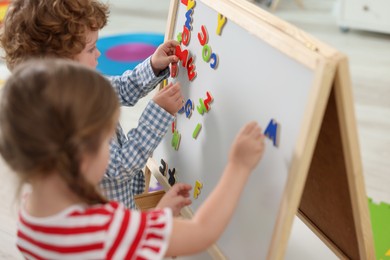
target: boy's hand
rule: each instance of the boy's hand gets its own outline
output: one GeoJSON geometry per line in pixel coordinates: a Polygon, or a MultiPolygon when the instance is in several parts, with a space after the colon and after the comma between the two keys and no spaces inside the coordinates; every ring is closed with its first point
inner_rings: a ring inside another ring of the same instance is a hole
{"type": "Polygon", "coordinates": [[[159,209],[163,208],[168,207],[172,209],[173,216],[177,216],[179,215],[182,208],[191,204],[190,195],[191,185],[183,183],[177,183],[169,189],[161,199],[155,209],[159,209]]]}
{"type": "Polygon", "coordinates": [[[176,82],[175,84],[170,83],[165,87],[161,90],[157,92],[153,99],[154,102],[172,115],[175,115],[183,106],[183,96],[182,96],[180,83],[176,82]]]}
{"type": "Polygon", "coordinates": [[[255,122],[250,122],[243,127],[237,135],[232,145],[230,152],[229,158],[229,162],[246,169],[250,172],[254,169],[262,157],[264,150],[264,141],[265,137],[262,132],[260,126],[255,122]]]}
{"type": "Polygon", "coordinates": [[[178,58],[175,54],[175,47],[180,43],[174,40],[170,40],[160,45],[153,54],[151,58],[151,64],[153,71],[157,77],[159,75],[161,71],[168,67],[169,63],[176,63],[178,62],[178,58]]]}

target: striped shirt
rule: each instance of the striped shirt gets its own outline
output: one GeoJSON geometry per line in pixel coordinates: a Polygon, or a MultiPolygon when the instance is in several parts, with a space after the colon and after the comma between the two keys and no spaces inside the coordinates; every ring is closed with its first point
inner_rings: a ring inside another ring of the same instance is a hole
{"type": "MultiPolygon", "coordinates": [[[[125,134],[120,125],[117,125],[116,136],[111,143],[110,148],[110,161],[106,172],[100,185],[105,196],[110,200],[114,200],[122,203],[128,208],[135,209],[135,205],[133,196],[143,192],[145,183],[144,176],[142,171],[145,166],[147,161],[170,127],[174,117],[158,105],[152,100],[150,100],[143,112],[138,122],[138,126],[125,134]]],[[[157,86],[161,81],[169,76],[169,67],[163,71],[156,77],[151,66],[150,57],[131,70],[128,70],[120,76],[114,76],[109,78],[118,95],[121,105],[126,106],[133,106],[137,103],[139,99],[145,96],[157,86]]]]}
{"type": "Polygon", "coordinates": [[[146,212],[133,211],[125,208],[122,204],[115,202],[92,206],[74,205],[53,216],[40,218],[30,216],[24,209],[20,210],[17,237],[17,246],[26,259],[140,259],[162,259],[167,249],[172,227],[172,214],[170,209],[157,210],[146,212]]]}

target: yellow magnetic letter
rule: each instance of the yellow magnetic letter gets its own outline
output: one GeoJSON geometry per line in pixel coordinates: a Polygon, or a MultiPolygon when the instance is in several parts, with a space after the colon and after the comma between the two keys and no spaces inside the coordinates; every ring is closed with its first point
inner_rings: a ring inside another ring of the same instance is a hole
{"type": "Polygon", "coordinates": [[[193,196],[196,200],[201,192],[201,188],[202,190],[203,184],[201,182],[197,181],[196,181],[194,189],[194,193],[193,196]]]}
{"type": "Polygon", "coordinates": [[[195,0],[188,0],[187,5],[187,10],[188,10],[192,9],[195,5],[195,0]]]}
{"type": "Polygon", "coordinates": [[[221,34],[222,29],[225,24],[227,20],[226,17],[222,16],[224,15],[218,14],[218,24],[216,32],[218,35],[222,35],[221,34]]]}

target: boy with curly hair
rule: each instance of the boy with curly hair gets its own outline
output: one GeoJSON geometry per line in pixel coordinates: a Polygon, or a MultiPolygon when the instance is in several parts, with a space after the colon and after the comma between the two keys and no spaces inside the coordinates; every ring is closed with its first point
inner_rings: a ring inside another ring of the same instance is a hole
{"type": "MultiPolygon", "coordinates": [[[[107,23],[109,11],[108,6],[96,0],[77,0],[73,1],[59,0],[13,0],[9,6],[0,35],[0,43],[5,52],[5,58],[8,68],[12,71],[14,67],[23,61],[32,58],[54,57],[75,60],[89,67],[96,68],[100,54],[96,46],[99,30],[103,28],[107,23]]],[[[174,115],[182,106],[182,96],[179,83],[173,85],[169,85],[161,91],[159,91],[147,105],[140,118],[137,127],[129,131],[126,136],[119,123],[116,129],[116,137],[111,141],[110,150],[110,162],[104,177],[100,185],[104,194],[108,199],[122,202],[127,208],[135,208],[133,196],[143,192],[145,183],[144,176],[142,171],[149,157],[160,142],[174,119],[174,115]]],[[[108,77],[116,92],[122,106],[134,106],[140,98],[144,97],[151,91],[163,80],[169,76],[169,63],[175,63],[179,60],[174,54],[175,47],[178,43],[174,41],[168,41],[158,47],[154,54],[141,63],[133,70],[129,70],[118,76],[108,77]]]]}

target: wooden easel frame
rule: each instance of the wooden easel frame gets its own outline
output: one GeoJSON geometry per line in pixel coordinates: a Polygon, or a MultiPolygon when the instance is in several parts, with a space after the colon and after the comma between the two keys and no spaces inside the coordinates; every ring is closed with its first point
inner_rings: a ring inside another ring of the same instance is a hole
{"type": "MultiPolygon", "coordinates": [[[[374,247],[363,176],[353,104],[352,88],[349,73],[347,57],[339,52],[315,39],[293,26],[243,0],[197,0],[218,12],[282,52],[298,61],[311,69],[321,67],[321,73],[316,73],[314,87],[310,94],[308,107],[296,146],[295,157],[292,161],[286,186],[283,195],[267,259],[283,259],[294,218],[296,213],[338,257],[349,259],[375,259],[374,247]],[[261,24],[261,31],[256,25],[261,24]]],[[[172,39],[176,13],[180,0],[171,0],[166,39],[172,39]]],[[[169,189],[169,185],[164,177],[159,173],[157,165],[152,158],[148,163],[148,168],[165,189],[169,189]]],[[[216,259],[224,259],[223,254],[216,248],[212,248],[208,251],[216,259]]],[[[192,213],[187,209],[182,212],[185,217],[191,217],[192,213]]]]}

